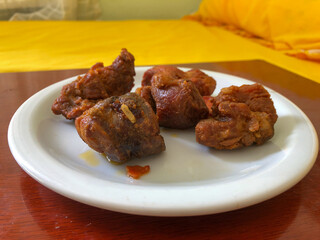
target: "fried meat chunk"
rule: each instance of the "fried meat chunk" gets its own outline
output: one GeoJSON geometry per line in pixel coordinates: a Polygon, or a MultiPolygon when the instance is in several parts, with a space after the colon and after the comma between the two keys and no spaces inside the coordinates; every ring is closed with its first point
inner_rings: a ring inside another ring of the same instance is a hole
{"type": "Polygon", "coordinates": [[[196,140],[201,144],[218,149],[234,149],[252,145],[253,144],[262,144],[274,136],[274,125],[278,117],[269,93],[267,91],[261,84],[254,84],[252,85],[243,85],[239,87],[233,86],[222,89],[218,96],[207,100],[207,105],[211,107],[211,118],[206,119],[199,122],[196,127],[196,140]]]}
{"type": "Polygon", "coordinates": [[[169,78],[175,79],[179,79],[184,77],[184,72],[176,67],[172,66],[166,66],[158,65],[160,66],[156,66],[149,69],[144,73],[143,78],[141,84],[143,86],[150,86],[151,84],[151,80],[154,75],[158,73],[161,73],[169,78]]]}
{"type": "Polygon", "coordinates": [[[245,103],[249,107],[251,111],[256,112],[265,112],[270,115],[271,121],[273,125],[278,117],[272,100],[268,91],[260,84],[255,84],[247,85],[243,85],[239,87],[235,86],[231,86],[226,88],[221,89],[221,91],[215,99],[216,103],[219,104],[225,101],[236,102],[240,102],[245,103]]]}
{"type": "Polygon", "coordinates": [[[215,99],[215,97],[211,96],[203,96],[203,99],[209,111],[209,117],[213,117],[217,115],[218,113],[217,105],[215,99]]]}
{"type": "Polygon", "coordinates": [[[165,76],[169,78],[176,79],[184,79],[192,81],[202,96],[208,96],[212,94],[215,89],[216,85],[216,81],[214,79],[198,69],[192,69],[188,71],[184,72],[176,67],[172,66],[156,66],[152,68],[147,70],[144,74],[142,81],[142,86],[150,86],[153,75],[160,73],[165,76]]]}
{"type": "Polygon", "coordinates": [[[183,129],[189,128],[194,126],[202,119],[206,118],[208,114],[208,110],[198,90],[195,86],[190,80],[182,79],[172,79],[162,75],[163,74],[155,74],[152,80],[151,93],[153,98],[156,105],[156,113],[158,117],[160,126],[172,128],[183,129]]]}
{"type": "Polygon", "coordinates": [[[146,100],[146,102],[150,104],[150,105],[154,111],[155,113],[156,111],[156,105],[155,101],[152,96],[151,90],[151,86],[147,86],[143,87],[137,88],[135,92],[139,95],[146,100]]]}
{"type": "Polygon", "coordinates": [[[192,69],[186,72],[185,73],[184,78],[189,79],[193,82],[199,91],[202,96],[210,96],[214,91],[216,87],[216,82],[214,79],[198,69],[192,69]]]}
{"type": "Polygon", "coordinates": [[[103,63],[98,63],[92,66],[90,70],[83,76],[79,76],[76,80],[66,85],[62,88],[60,96],[53,102],[52,109],[53,113],[58,115],[61,114],[68,119],[74,119],[82,114],[86,110],[92,107],[100,100],[113,96],[120,96],[130,91],[134,85],[134,78],[135,74],[134,63],[134,57],[126,49],[122,49],[120,54],[110,66],[104,67],[103,63]]]}
{"type": "Polygon", "coordinates": [[[81,138],[92,148],[98,152],[105,154],[110,161],[117,163],[123,163],[134,157],[139,158],[153,154],[159,153],[165,150],[164,138],[160,134],[160,130],[157,118],[150,105],[146,103],[144,99],[135,93],[128,93],[121,96],[114,96],[103,100],[99,102],[94,106],[85,112],[75,120],[75,126],[81,138]]]}
{"type": "Polygon", "coordinates": [[[167,72],[159,72],[153,75],[149,82],[150,85],[144,86],[140,89],[136,90],[153,108],[158,118],[160,126],[179,129],[186,129],[194,126],[202,119],[206,118],[208,115],[208,110],[198,90],[191,80],[174,78],[167,72]]]}

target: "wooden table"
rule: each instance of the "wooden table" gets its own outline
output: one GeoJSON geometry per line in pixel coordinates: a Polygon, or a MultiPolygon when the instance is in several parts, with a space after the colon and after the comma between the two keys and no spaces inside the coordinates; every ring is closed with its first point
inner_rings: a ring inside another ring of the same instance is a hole
{"type": "MultiPolygon", "coordinates": [[[[18,165],[10,153],[7,142],[7,130],[10,119],[18,107],[28,98],[41,89],[53,83],[71,76],[85,72],[85,70],[12,73],[0,73],[0,98],[2,114],[0,121],[0,239],[140,239],[238,239],[309,239],[320,239],[320,163],[319,155],[313,168],[303,180],[291,189],[272,199],[247,208],[230,212],[206,216],[169,218],[137,216],[108,211],[85,205],[66,198],[44,187],[27,175],[18,165]]],[[[311,81],[262,61],[243,61],[237,62],[210,63],[179,65],[218,71],[240,76],[259,82],[277,91],[287,97],[302,109],[312,121],[319,136],[320,130],[320,84],[311,81]]]]}

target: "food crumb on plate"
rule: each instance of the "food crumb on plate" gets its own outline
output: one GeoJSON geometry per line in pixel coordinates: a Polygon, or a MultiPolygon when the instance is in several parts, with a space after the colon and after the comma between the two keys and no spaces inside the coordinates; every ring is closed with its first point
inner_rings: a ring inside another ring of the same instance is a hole
{"type": "Polygon", "coordinates": [[[150,167],[149,165],[143,166],[135,165],[133,166],[126,166],[126,170],[127,176],[134,179],[138,179],[142,176],[150,172],[150,167]]]}

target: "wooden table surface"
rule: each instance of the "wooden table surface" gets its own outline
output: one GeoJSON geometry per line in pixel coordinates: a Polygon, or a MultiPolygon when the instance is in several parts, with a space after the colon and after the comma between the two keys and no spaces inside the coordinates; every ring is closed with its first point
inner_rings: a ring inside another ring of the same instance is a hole
{"type": "MultiPolygon", "coordinates": [[[[2,112],[0,122],[0,239],[147,239],[275,239],[309,239],[320,239],[320,167],[319,154],[314,166],[307,176],[294,187],[274,198],[256,205],[235,211],[211,215],[192,217],[178,217],[174,218],[137,216],[104,210],[82,204],[64,197],[44,187],[27,175],[18,165],[11,154],[7,142],[7,131],[9,122],[16,109],[28,98],[41,89],[60,80],[85,72],[85,70],[12,73],[6,73],[0,74],[0,100],[2,112]]],[[[320,84],[311,81],[262,61],[242,61],[238,62],[208,63],[180,65],[218,71],[240,76],[259,82],[273,89],[287,97],[305,112],[314,125],[319,136],[320,130],[320,84]]]]}

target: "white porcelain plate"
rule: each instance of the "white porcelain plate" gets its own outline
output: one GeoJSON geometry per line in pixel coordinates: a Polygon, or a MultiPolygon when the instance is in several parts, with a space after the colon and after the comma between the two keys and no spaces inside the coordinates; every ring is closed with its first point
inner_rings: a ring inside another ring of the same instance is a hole
{"type": "MultiPolygon", "coordinates": [[[[74,80],[76,76],[49,86],[28,99],[16,112],[12,118],[8,131],[8,140],[11,151],[18,164],[32,177],[42,184],[56,192],[77,201],[109,210],[134,214],[158,216],[187,216],[217,213],[246,207],[274,197],[293,186],[305,176],[314,164],[318,150],[318,140],[315,130],[310,121],[300,109],[283,96],[269,89],[279,117],[275,127],[275,136],[263,145],[228,151],[218,151],[196,143],[194,129],[186,130],[161,129],[161,133],[165,140],[167,150],[161,154],[139,159],[135,159],[123,165],[111,165],[99,154],[90,149],[78,136],[73,122],[51,113],[51,105],[60,92],[62,86],[74,80]],[[138,180],[134,180],[126,176],[125,165],[150,165],[152,171],[138,180]]],[[[224,87],[232,85],[252,84],[248,80],[216,72],[204,71],[215,78],[217,82],[216,94],[224,87]]],[[[136,86],[138,86],[146,67],[137,67],[136,86]]]]}

